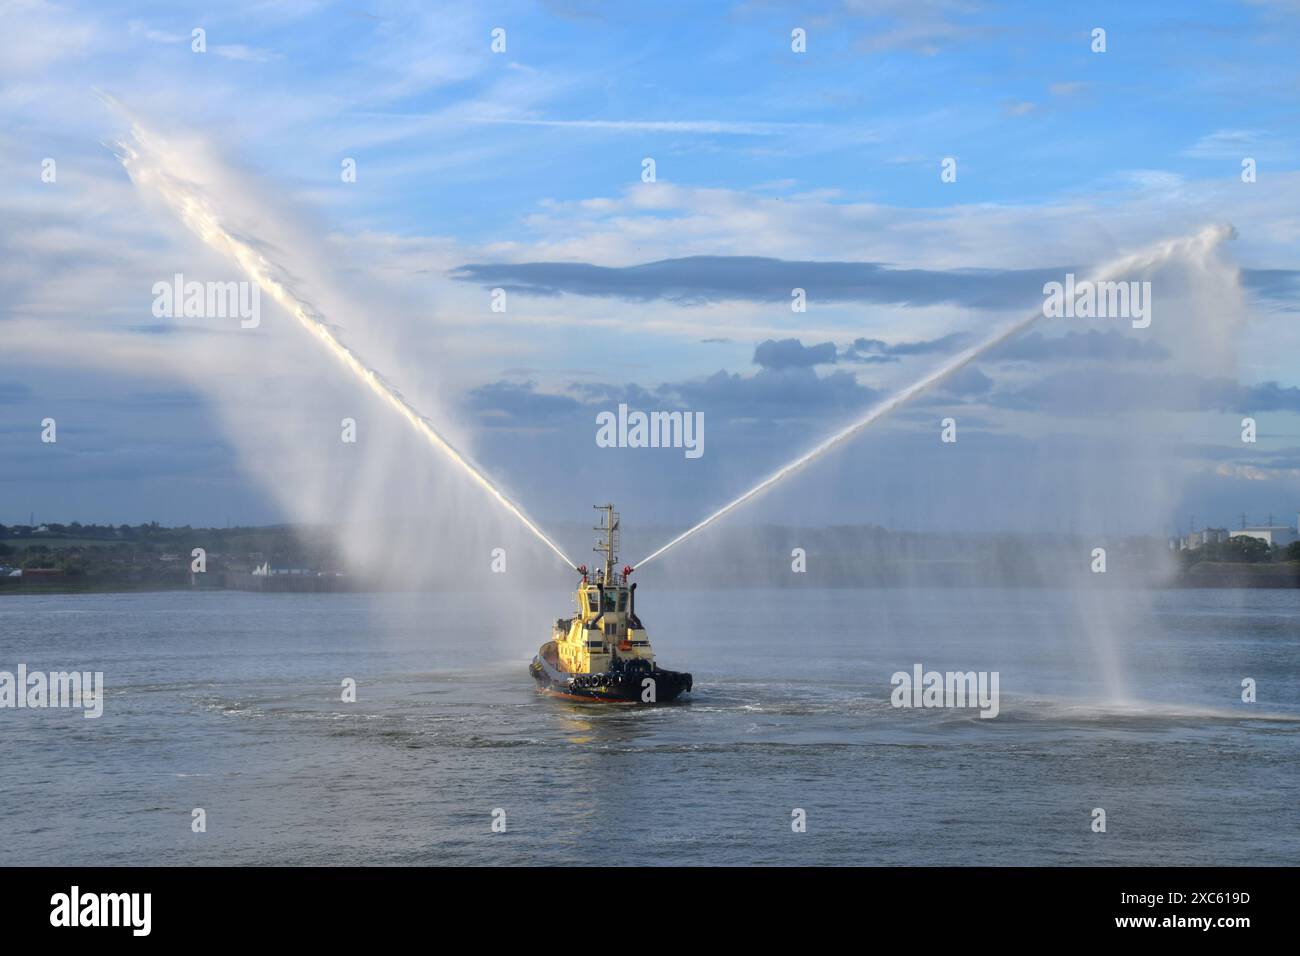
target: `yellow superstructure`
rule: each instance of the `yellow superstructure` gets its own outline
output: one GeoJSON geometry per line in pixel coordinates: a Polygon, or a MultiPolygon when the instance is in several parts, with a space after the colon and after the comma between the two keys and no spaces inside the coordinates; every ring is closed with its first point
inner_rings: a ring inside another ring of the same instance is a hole
{"type": "Polygon", "coordinates": [[[553,635],[562,669],[570,673],[590,673],[608,671],[615,660],[642,660],[653,663],[654,655],[647,633],[633,613],[633,592],[635,585],[628,585],[624,577],[614,574],[608,584],[601,574],[594,580],[583,579],[576,591],[577,614],[573,618],[557,620],[553,635]]]}

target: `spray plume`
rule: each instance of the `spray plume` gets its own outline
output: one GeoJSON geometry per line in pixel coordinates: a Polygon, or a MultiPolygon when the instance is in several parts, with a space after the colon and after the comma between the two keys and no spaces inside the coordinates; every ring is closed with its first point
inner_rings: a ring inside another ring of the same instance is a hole
{"type": "MultiPolygon", "coordinates": [[[[778,470],[689,529],[671,540],[634,565],[642,567],[827,453],[851,439],[863,430],[942,382],[981,356],[1026,329],[1042,315],[1040,308],[955,356],[951,360],[872,408],[861,418],[853,422],[778,470]]],[[[1199,262],[1222,241],[1236,235],[1231,226],[1217,225],[1204,228],[1193,235],[1160,242],[1101,267],[1089,278],[1094,282],[1112,281],[1120,276],[1153,268],[1181,255],[1186,255],[1199,262]]]]}
{"type": "MultiPolygon", "coordinates": [[[[179,173],[182,161],[162,142],[132,120],[131,142],[118,142],[119,158],[134,183],[159,195],[187,228],[214,250],[233,260],[241,270],[321,343],[340,363],[411,425],[424,438],[447,457],[570,567],[576,566],[553,541],[469,459],[453,446],[432,423],[342,341],[321,315],[292,288],[280,267],[226,228],[202,189],[179,173]]],[[[105,100],[121,112],[120,104],[105,96],[105,100]]]]}

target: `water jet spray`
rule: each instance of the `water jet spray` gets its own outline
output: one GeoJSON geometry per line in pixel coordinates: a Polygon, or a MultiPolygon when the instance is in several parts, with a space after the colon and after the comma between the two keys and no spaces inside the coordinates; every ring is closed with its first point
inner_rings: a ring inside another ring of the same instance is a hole
{"type": "MultiPolygon", "coordinates": [[[[176,168],[179,160],[164,144],[133,120],[131,142],[118,142],[119,157],[132,181],[159,194],[186,227],[211,248],[233,260],[245,274],[310,332],[342,365],[379,397],[529,530],[570,568],[576,567],[553,540],[487,477],[483,470],[450,443],[432,423],[342,341],[320,313],[294,290],[285,270],[247,242],[228,230],[200,187],[184,178],[176,168]]],[[[106,100],[120,111],[121,107],[106,96],[106,100]]]]}
{"type": "MultiPolygon", "coordinates": [[[[835,433],[813,448],[784,466],[692,527],[633,565],[634,569],[642,567],[804,467],[852,438],[866,428],[942,382],[981,356],[1023,331],[1043,315],[1040,308],[955,356],[948,362],[874,407],[862,417],[835,433]]],[[[1188,253],[1202,257],[1224,240],[1235,237],[1235,230],[1229,224],[1208,227],[1191,236],[1159,242],[1136,253],[1117,260],[1097,270],[1090,278],[1093,283],[1109,281],[1124,274],[1157,266],[1179,254],[1188,253]]]]}

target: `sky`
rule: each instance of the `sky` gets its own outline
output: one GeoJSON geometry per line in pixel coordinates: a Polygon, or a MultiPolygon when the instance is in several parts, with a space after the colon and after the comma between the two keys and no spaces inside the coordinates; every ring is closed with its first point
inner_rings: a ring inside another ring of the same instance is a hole
{"type": "Polygon", "coordinates": [[[270,300],[256,330],[228,318],[158,318],[152,286],[178,273],[204,282],[245,279],[232,262],[201,242],[122,164],[133,126],[161,138],[246,241],[275,260],[358,352],[541,521],[585,521],[592,503],[612,498],[642,523],[691,524],[887,397],[1043,303],[1043,284],[1218,224],[1236,231],[1205,261],[1146,271],[1156,298],[1149,330],[1121,320],[1044,319],[754,504],[744,520],[779,523],[871,522],[908,529],[1170,531],[1181,527],[1295,520],[1300,504],[1300,87],[1295,0],[1161,4],[872,0],[818,3],[399,3],[393,2],[64,3],[0,0],[0,524],[39,520],[218,525],[335,518],[324,485],[396,516],[419,505],[402,491],[446,463],[408,434],[270,300]],[[706,452],[599,447],[596,416],[619,407],[703,414],[706,452]],[[347,414],[384,439],[357,461],[336,437],[347,414]],[[957,443],[939,441],[945,417],[957,421],[957,443]],[[1241,441],[1244,416],[1257,420],[1257,442],[1241,441]],[[44,419],[57,421],[57,442],[41,441],[44,419]],[[791,309],[793,288],[805,289],[807,311],[791,309]]]}

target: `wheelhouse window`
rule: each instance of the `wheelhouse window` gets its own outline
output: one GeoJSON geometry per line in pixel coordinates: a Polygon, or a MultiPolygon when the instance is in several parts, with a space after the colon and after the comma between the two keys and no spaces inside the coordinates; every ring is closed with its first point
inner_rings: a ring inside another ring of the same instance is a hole
{"type": "Polygon", "coordinates": [[[600,604],[599,591],[596,589],[588,589],[587,596],[589,611],[594,613],[600,611],[600,604]]]}

